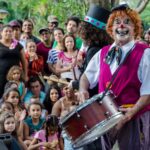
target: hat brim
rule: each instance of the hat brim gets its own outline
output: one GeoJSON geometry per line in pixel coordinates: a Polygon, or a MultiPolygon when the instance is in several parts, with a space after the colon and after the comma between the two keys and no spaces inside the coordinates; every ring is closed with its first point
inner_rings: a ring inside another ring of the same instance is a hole
{"type": "Polygon", "coordinates": [[[41,33],[45,31],[46,32],[51,32],[47,29],[40,29],[39,32],[39,34],[43,34],[41,33]]]}
{"type": "Polygon", "coordinates": [[[126,10],[131,8],[126,4],[122,4],[117,6],[116,6],[111,9],[111,13],[112,12],[119,10],[126,10]]]}
{"type": "Polygon", "coordinates": [[[100,29],[106,30],[106,23],[104,23],[96,19],[89,16],[85,16],[84,21],[87,22],[100,29]]]}
{"type": "Polygon", "coordinates": [[[54,23],[54,22],[58,23],[58,20],[54,19],[52,20],[47,21],[50,23],[54,23]]]}

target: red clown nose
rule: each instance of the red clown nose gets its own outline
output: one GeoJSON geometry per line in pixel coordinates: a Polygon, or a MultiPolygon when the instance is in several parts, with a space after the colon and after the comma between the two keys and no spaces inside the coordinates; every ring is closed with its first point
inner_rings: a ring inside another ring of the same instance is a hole
{"type": "Polygon", "coordinates": [[[120,28],[124,28],[124,25],[122,24],[121,23],[120,28]]]}

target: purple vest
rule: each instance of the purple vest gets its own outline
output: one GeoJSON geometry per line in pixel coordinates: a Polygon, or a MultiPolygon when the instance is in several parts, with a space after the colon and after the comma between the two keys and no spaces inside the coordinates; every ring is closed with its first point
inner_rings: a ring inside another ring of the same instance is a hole
{"type": "MultiPolygon", "coordinates": [[[[136,43],[135,47],[130,54],[126,59],[124,63],[120,69],[111,87],[111,89],[116,97],[116,101],[119,106],[123,105],[124,104],[135,104],[139,98],[140,96],[140,92],[141,82],[139,81],[137,72],[138,72],[139,65],[145,49],[148,48],[147,46],[139,43],[136,43]]],[[[103,92],[108,84],[111,80],[112,76],[111,71],[108,64],[105,63],[104,59],[110,47],[111,46],[107,46],[102,49],[100,57],[100,67],[99,86],[99,92],[103,92]]],[[[144,112],[148,110],[150,110],[150,105],[144,109],[144,112]]]]}

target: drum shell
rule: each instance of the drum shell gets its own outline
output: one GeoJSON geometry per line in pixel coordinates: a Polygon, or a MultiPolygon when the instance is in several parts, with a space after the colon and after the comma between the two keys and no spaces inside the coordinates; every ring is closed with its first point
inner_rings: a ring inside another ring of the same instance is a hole
{"type": "Polygon", "coordinates": [[[82,135],[89,131],[100,122],[102,122],[110,118],[117,113],[118,113],[118,108],[114,101],[115,97],[113,94],[109,93],[101,100],[101,96],[100,95],[96,96],[91,99],[87,101],[82,105],[78,106],[78,107],[64,122],[62,120],[62,126],[64,130],[65,130],[71,141],[75,141],[77,139],[82,135]]]}

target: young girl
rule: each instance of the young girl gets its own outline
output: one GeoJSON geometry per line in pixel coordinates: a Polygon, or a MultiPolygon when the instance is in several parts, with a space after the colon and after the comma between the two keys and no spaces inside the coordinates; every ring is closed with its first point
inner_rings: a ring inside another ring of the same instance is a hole
{"type": "Polygon", "coordinates": [[[20,137],[20,132],[19,134],[20,129],[19,131],[18,129],[18,133],[16,129],[17,129],[16,122],[14,115],[11,113],[6,111],[2,111],[4,112],[1,112],[0,117],[0,134],[10,133],[12,135],[11,144],[10,144],[8,149],[12,149],[19,150],[21,149],[26,150],[27,147],[24,144],[20,137]],[[19,141],[19,145],[18,143],[19,141]]]}
{"type": "Polygon", "coordinates": [[[54,150],[60,150],[59,136],[58,131],[58,125],[59,121],[57,117],[55,116],[47,116],[47,120],[46,120],[44,129],[39,131],[35,134],[34,138],[31,143],[29,147],[29,150],[31,150],[39,148],[39,150],[51,150],[49,149],[54,150]]]}
{"type": "Polygon", "coordinates": [[[8,82],[13,81],[17,83],[19,94],[20,92],[21,100],[24,98],[26,91],[25,85],[23,81],[22,73],[23,73],[21,68],[19,66],[15,65],[11,67],[8,72],[7,76],[7,80],[8,82]]]}
{"type": "Polygon", "coordinates": [[[21,103],[19,92],[16,88],[10,88],[8,89],[7,89],[3,96],[3,101],[2,106],[4,103],[8,103],[8,102],[12,104],[14,108],[14,114],[13,112],[16,122],[17,122],[18,132],[20,136],[20,140],[22,140],[24,135],[23,134],[23,121],[26,115],[26,111],[22,104],[21,103]]]}
{"type": "Polygon", "coordinates": [[[32,141],[35,134],[35,133],[41,129],[42,129],[43,125],[45,121],[45,119],[43,118],[41,118],[42,108],[42,106],[40,102],[33,102],[29,104],[28,108],[28,112],[29,116],[26,118],[25,123],[25,131],[24,129],[25,135],[25,139],[24,143],[28,146],[30,145],[31,141],[32,141]]]}
{"type": "Polygon", "coordinates": [[[59,54],[58,58],[60,59],[57,62],[56,67],[56,71],[60,73],[61,74],[61,78],[66,78],[70,80],[78,80],[80,75],[80,73],[79,68],[78,68],[76,59],[78,52],[75,47],[76,47],[75,44],[75,39],[73,35],[66,35],[63,40],[64,46],[65,46],[65,50],[59,54]]]}
{"type": "Polygon", "coordinates": [[[61,93],[60,88],[56,85],[51,85],[46,94],[45,100],[44,100],[43,104],[45,108],[48,112],[48,114],[52,114],[51,113],[52,108],[56,101],[57,102],[58,101],[61,95],[61,93]]]}
{"type": "MultiPolygon", "coordinates": [[[[21,102],[20,95],[19,91],[15,88],[10,88],[8,89],[7,89],[3,96],[3,101],[5,102],[9,102],[13,104],[15,115],[17,115],[17,116],[23,112],[24,111],[24,107],[21,102]]],[[[18,119],[20,118],[15,118],[18,119]]]]}
{"type": "Polygon", "coordinates": [[[42,73],[43,73],[43,69],[44,61],[42,56],[37,55],[36,51],[37,49],[36,43],[35,42],[31,40],[27,40],[26,47],[26,57],[28,64],[28,74],[29,76],[34,75],[38,75],[40,71],[42,73]]]}
{"type": "Polygon", "coordinates": [[[6,111],[11,113],[14,114],[14,107],[12,103],[5,101],[7,102],[3,102],[0,106],[0,107],[2,111],[6,111]]]}
{"type": "Polygon", "coordinates": [[[19,42],[21,43],[24,49],[25,51],[26,49],[26,43],[29,38],[29,35],[26,33],[21,33],[20,40],[19,42]]]}

